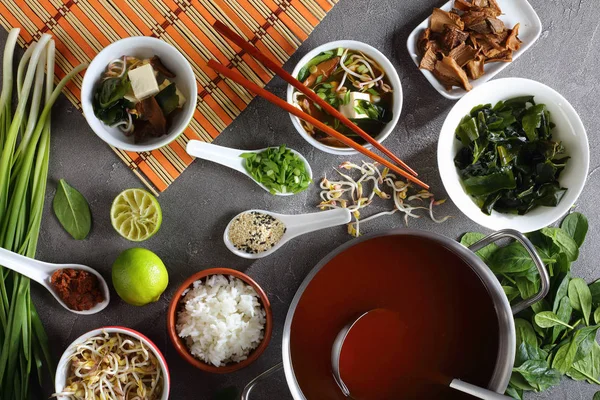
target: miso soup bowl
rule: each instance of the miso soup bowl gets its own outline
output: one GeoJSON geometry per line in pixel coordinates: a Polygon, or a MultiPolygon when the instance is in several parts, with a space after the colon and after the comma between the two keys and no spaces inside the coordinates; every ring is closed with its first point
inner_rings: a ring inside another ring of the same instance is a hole
{"type": "MultiPolygon", "coordinates": [[[[331,351],[322,352],[323,348],[332,346],[335,338],[324,334],[326,324],[339,322],[332,317],[330,321],[323,321],[322,313],[345,315],[361,315],[367,310],[348,304],[344,299],[353,296],[362,296],[360,289],[338,274],[339,270],[333,267],[335,259],[341,259],[349,271],[347,254],[352,248],[367,241],[382,238],[393,238],[398,242],[397,253],[390,253],[386,255],[390,260],[402,257],[402,253],[411,250],[403,247],[407,237],[421,241],[434,251],[436,247],[452,252],[462,261],[459,267],[469,269],[475,273],[486,290],[493,304],[498,324],[498,339],[495,365],[486,388],[498,393],[504,393],[509,383],[513,366],[517,341],[513,316],[545,297],[549,290],[549,275],[533,244],[520,232],[513,230],[504,230],[493,233],[468,247],[444,236],[428,231],[405,229],[396,229],[366,235],[343,244],[323,258],[306,277],[298,289],[292,301],[286,317],[282,338],[282,362],[272,367],[250,382],[242,392],[242,399],[251,400],[250,394],[253,388],[280,369],[284,370],[289,389],[294,400],[315,400],[306,396],[298,377],[298,369],[301,364],[292,350],[292,341],[302,340],[303,345],[315,348],[316,353],[311,354],[312,362],[316,358],[330,360],[331,351]],[[474,253],[492,243],[507,238],[514,239],[524,246],[540,274],[540,291],[530,298],[511,305],[506,296],[500,283],[488,266],[474,253]],[[312,337],[302,336],[300,340],[292,334],[294,323],[306,324],[311,318],[316,330],[312,337]]],[[[345,399],[344,393],[337,386],[330,370],[319,375],[317,384],[326,386],[328,393],[328,399],[345,399]]],[[[360,282],[362,288],[366,285],[376,286],[379,290],[391,290],[383,288],[378,279],[366,279],[360,282]]],[[[393,268],[393,263],[381,262],[382,268],[393,268]]],[[[360,298],[366,303],[376,299],[360,298]]],[[[378,308],[385,306],[377,299],[378,308]]],[[[377,366],[371,366],[373,371],[377,371],[377,366]]],[[[405,323],[420,323],[413,320],[405,323]]],[[[340,322],[339,329],[345,325],[340,322]]],[[[470,329],[467,325],[462,329],[470,329]]]]}
{"type": "MultiPolygon", "coordinates": [[[[157,346],[149,339],[144,335],[137,331],[123,326],[108,326],[92,330],[82,335],[73,341],[67,348],[61,357],[58,364],[55,377],[55,393],[59,393],[65,388],[70,368],[70,359],[76,350],[77,346],[92,337],[101,335],[104,333],[118,333],[125,336],[129,336],[142,342],[146,348],[150,350],[157,358],[163,379],[163,389],[162,393],[157,400],[168,400],[170,391],[170,376],[168,367],[165,358],[157,346]]],[[[69,396],[58,396],[57,400],[66,400],[72,398],[69,396]]]]}
{"type": "Polygon", "coordinates": [[[82,82],[81,95],[82,109],[87,122],[98,137],[110,145],[122,150],[136,152],[151,151],[167,145],[176,139],[186,129],[194,115],[197,99],[197,85],[195,76],[191,66],[184,55],[171,45],[164,41],[156,38],[139,36],[122,39],[111,44],[98,53],[88,67],[82,82]],[[136,144],[133,136],[127,136],[117,128],[111,128],[95,116],[92,105],[95,90],[101,76],[110,62],[125,55],[141,58],[150,58],[155,55],[159,57],[164,65],[177,76],[170,80],[175,83],[186,99],[183,109],[175,116],[167,134],[160,137],[147,138],[136,144]]]}
{"type": "MultiPolygon", "coordinates": [[[[292,75],[297,78],[300,69],[313,58],[322,52],[339,48],[345,48],[360,51],[378,63],[384,70],[393,90],[393,105],[392,109],[393,115],[392,119],[375,139],[380,143],[384,141],[391,133],[397,124],[402,110],[403,96],[401,82],[396,70],[391,62],[377,49],[365,43],[351,40],[341,40],[327,43],[317,47],[305,55],[298,63],[293,70],[292,75]]],[[[317,140],[303,128],[300,119],[294,115],[290,114],[293,126],[302,137],[313,146],[318,149],[327,153],[338,155],[349,155],[358,154],[357,150],[347,147],[337,147],[325,145],[317,140]]],[[[294,86],[288,85],[287,92],[287,102],[294,105],[293,94],[295,90],[294,86]]],[[[371,144],[366,143],[362,145],[369,149],[373,148],[371,144]]]]}

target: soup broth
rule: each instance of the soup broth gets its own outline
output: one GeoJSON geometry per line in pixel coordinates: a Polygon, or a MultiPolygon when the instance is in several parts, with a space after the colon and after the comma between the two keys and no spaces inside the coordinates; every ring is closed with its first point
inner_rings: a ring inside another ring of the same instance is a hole
{"type": "Polygon", "coordinates": [[[345,398],[333,378],[331,370],[331,349],[335,338],[341,328],[367,311],[379,308],[394,312],[394,318],[379,322],[375,319],[362,331],[351,332],[354,337],[351,342],[345,343],[341,361],[342,377],[357,400],[440,399],[470,399],[471,397],[449,388],[448,383],[454,378],[485,387],[493,374],[498,351],[498,321],[492,300],[479,277],[460,257],[433,241],[419,237],[399,235],[374,238],[350,247],[327,263],[316,275],[305,290],[295,311],[291,328],[291,355],[294,372],[300,388],[308,400],[341,400],[345,398]],[[394,357],[368,355],[368,351],[385,353],[386,347],[394,357]],[[353,351],[345,346],[355,346],[353,351]]]}
{"type": "MultiPolygon", "coordinates": [[[[347,117],[372,137],[378,136],[393,116],[393,89],[385,72],[381,66],[364,53],[350,49],[340,49],[331,50],[321,53],[308,62],[300,71],[298,78],[308,87],[317,93],[320,97],[347,117]]],[[[294,103],[304,111],[358,143],[365,144],[365,140],[330,115],[297,90],[294,94],[294,103]]],[[[332,147],[347,147],[343,144],[305,121],[300,121],[305,130],[317,140],[332,147]]]]}

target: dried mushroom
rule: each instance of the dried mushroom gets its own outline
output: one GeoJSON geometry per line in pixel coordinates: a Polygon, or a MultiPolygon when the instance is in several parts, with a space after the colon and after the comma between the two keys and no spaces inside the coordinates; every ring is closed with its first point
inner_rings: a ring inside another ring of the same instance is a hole
{"type": "Polygon", "coordinates": [[[435,7],[430,20],[430,26],[420,34],[417,45],[422,57],[419,68],[431,71],[444,86],[450,91],[455,85],[468,91],[472,89],[469,78],[474,80],[480,78],[484,73],[484,64],[494,62],[511,62],[513,58],[513,52],[519,49],[522,43],[518,37],[520,24],[516,24],[513,29],[508,29],[503,21],[498,18],[502,12],[496,0],[455,0],[453,10],[448,12],[435,7]]]}

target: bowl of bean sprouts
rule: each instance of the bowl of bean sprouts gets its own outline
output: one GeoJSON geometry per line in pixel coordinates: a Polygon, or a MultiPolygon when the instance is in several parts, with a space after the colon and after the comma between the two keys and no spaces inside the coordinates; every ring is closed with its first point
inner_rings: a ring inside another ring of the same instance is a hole
{"type": "MultiPolygon", "coordinates": [[[[402,108],[403,98],[401,81],[393,65],[380,51],[369,45],[358,41],[348,40],[340,40],[321,45],[309,52],[301,59],[293,70],[292,75],[317,94],[322,99],[349,119],[369,135],[381,143],[390,135],[399,120],[402,108]]],[[[373,147],[354,132],[313,102],[304,94],[288,84],[286,101],[367,148],[373,147]]],[[[327,153],[339,155],[352,155],[358,152],[324,133],[312,125],[290,114],[293,125],[301,136],[313,146],[327,153]]]]}
{"type": "Polygon", "coordinates": [[[71,400],[105,398],[129,400],[141,399],[150,400],[165,400],[169,399],[170,379],[167,364],[158,347],[146,337],[137,331],[123,327],[103,327],[91,331],[77,338],[66,350],[59,361],[56,373],[54,398],[61,400],[71,400]]]}
{"type": "Polygon", "coordinates": [[[197,98],[197,85],[195,76],[191,66],[186,57],[173,46],[162,40],[150,37],[129,37],[115,42],[104,48],[92,61],[88,67],[82,82],[81,93],[81,103],[84,116],[89,125],[97,136],[110,145],[122,150],[137,152],[151,151],[162,147],[177,139],[190,123],[196,110],[197,98]],[[174,76],[170,79],[185,101],[169,122],[165,133],[154,137],[147,137],[142,141],[136,140],[136,135],[131,134],[131,115],[127,113],[128,119],[123,120],[119,118],[117,123],[110,125],[105,124],[94,112],[94,96],[109,72],[118,75],[129,71],[129,59],[150,59],[154,57],[159,58],[165,68],[174,76]]]}

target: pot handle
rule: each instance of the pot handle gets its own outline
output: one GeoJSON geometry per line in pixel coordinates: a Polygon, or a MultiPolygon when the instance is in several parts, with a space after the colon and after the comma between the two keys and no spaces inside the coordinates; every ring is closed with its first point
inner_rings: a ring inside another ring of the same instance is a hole
{"type": "Polygon", "coordinates": [[[241,400],[249,400],[249,395],[254,386],[274,373],[282,369],[284,364],[281,362],[270,368],[264,372],[259,375],[247,384],[243,390],[241,396],[241,400]]]}
{"type": "Polygon", "coordinates": [[[515,230],[509,229],[498,231],[487,236],[479,241],[468,247],[471,251],[475,252],[503,238],[510,238],[514,239],[524,246],[534,263],[540,275],[540,291],[534,296],[530,298],[524,299],[520,302],[512,306],[512,313],[516,314],[544,298],[548,294],[550,286],[550,278],[543,262],[539,255],[538,255],[534,245],[521,233],[515,230]]]}

